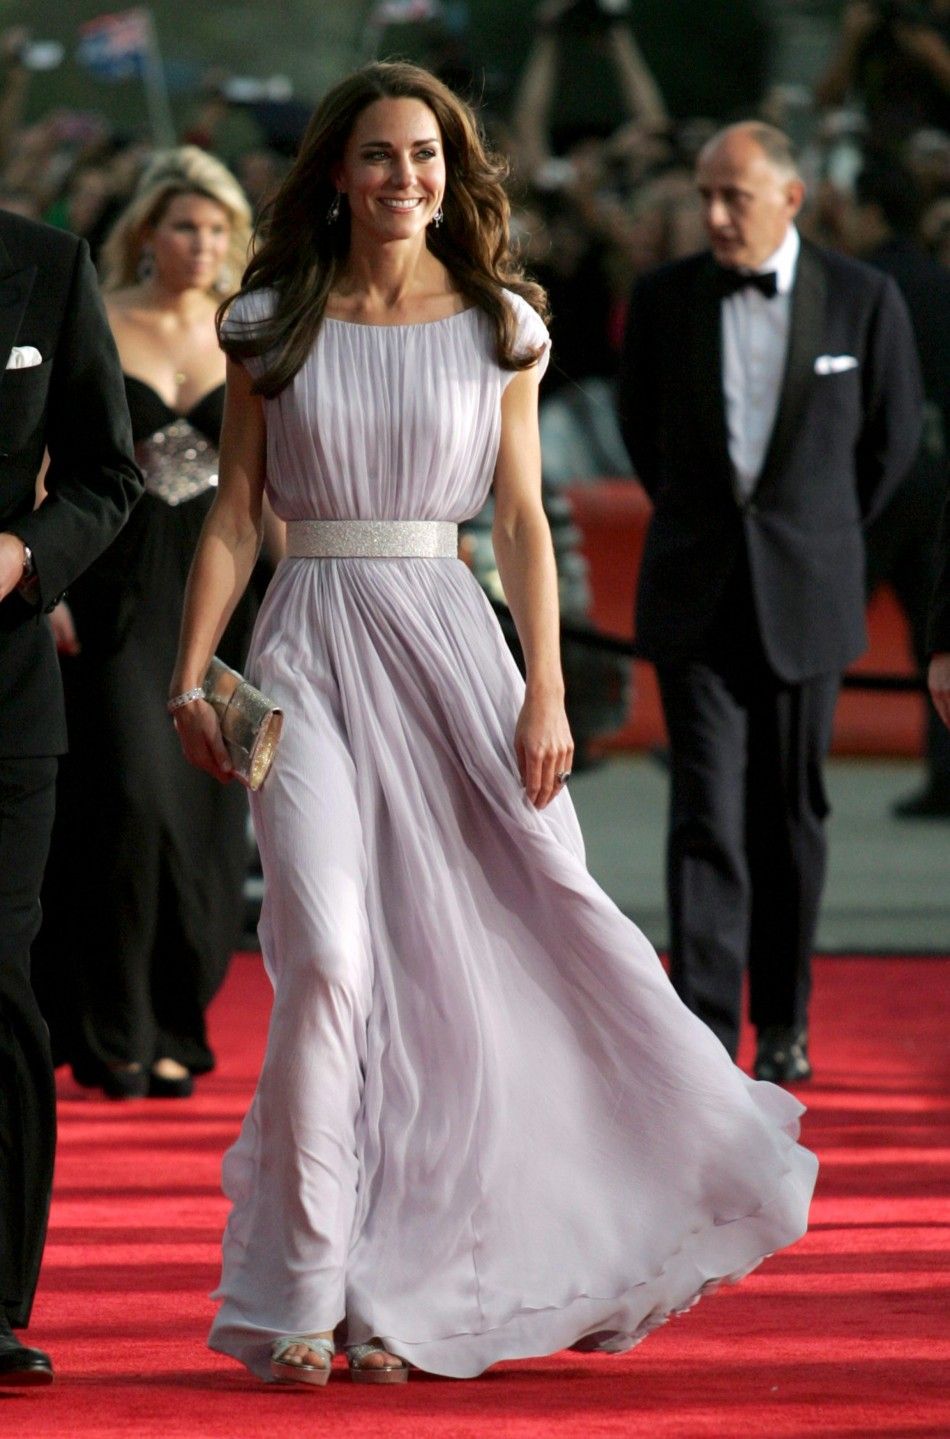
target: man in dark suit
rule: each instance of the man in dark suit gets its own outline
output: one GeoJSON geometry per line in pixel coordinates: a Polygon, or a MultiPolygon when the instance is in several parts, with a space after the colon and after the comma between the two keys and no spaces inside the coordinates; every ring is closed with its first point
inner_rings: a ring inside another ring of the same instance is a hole
{"type": "Polygon", "coordinates": [[[751,1019],[758,1032],[756,1076],[781,1082],[808,1079],[807,1020],[811,954],[825,869],[823,769],[841,671],[865,648],[863,525],[884,505],[914,457],[920,432],[921,386],[907,310],[893,281],[879,272],[801,241],[793,222],[805,195],[789,143],[780,131],[754,122],[728,127],[700,153],[697,176],[711,249],[644,277],[632,296],[619,389],[622,429],[639,477],[655,503],[638,585],[637,640],[657,668],[671,749],[671,813],[668,852],[672,979],[684,1000],[736,1054],[743,972],[749,973],[751,1019]]]}
{"type": "Polygon", "coordinates": [[[938,542],[938,570],[930,609],[927,647],[929,651],[928,685],[935,709],[944,725],[950,730],[950,489],[944,502],[938,542]]]}
{"type": "Polygon", "coordinates": [[[111,542],[141,490],[141,478],[132,457],[132,441],[121,373],[85,242],[45,226],[0,211],[0,741],[0,1385],[49,1383],[53,1367],[43,1351],[24,1347],[11,1331],[28,1323],[45,1238],[55,1143],[55,1097],[48,1036],[30,985],[29,951],[40,921],[39,892],[53,818],[56,757],[67,747],[60,676],[51,630],[45,617],[70,582],[111,542]],[[50,458],[44,503],[35,507],[35,490],[45,448],[50,458]]]}
{"type": "MultiPolygon", "coordinates": [[[[927,612],[937,567],[936,541],[950,458],[950,270],[930,257],[917,239],[922,202],[914,176],[891,158],[874,158],[856,176],[853,196],[843,202],[841,232],[849,252],[893,276],[907,304],[920,361],[925,395],[924,440],[906,479],[867,532],[867,582],[869,595],[881,582],[891,584],[907,617],[915,657],[923,670],[927,662],[927,612]]],[[[898,818],[950,819],[950,736],[934,712],[929,712],[927,730],[927,773],[924,788],[899,800],[893,810],[898,818]]]]}

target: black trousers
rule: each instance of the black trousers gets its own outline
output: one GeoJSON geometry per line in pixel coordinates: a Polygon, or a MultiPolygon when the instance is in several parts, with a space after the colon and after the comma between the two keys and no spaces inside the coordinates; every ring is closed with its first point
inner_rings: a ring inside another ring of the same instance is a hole
{"type": "Polygon", "coordinates": [[[53,1173],[56,1127],[54,1082],[48,1034],[30,983],[30,946],[40,925],[40,889],[53,820],[57,760],[51,757],[0,758],[0,1303],[10,1324],[24,1327],[29,1320],[45,1238],[53,1173]]]}
{"type": "Polygon", "coordinates": [[[749,970],[750,1019],[759,1031],[773,1025],[806,1027],[811,978],[810,962],[826,868],[825,820],[828,810],[821,770],[830,742],[839,676],[823,675],[799,684],[784,684],[771,670],[762,651],[749,602],[702,660],[657,668],[671,751],[671,791],[667,862],[671,979],[682,999],[714,1031],[734,1058],[738,1045],[743,974],[749,970]]]}

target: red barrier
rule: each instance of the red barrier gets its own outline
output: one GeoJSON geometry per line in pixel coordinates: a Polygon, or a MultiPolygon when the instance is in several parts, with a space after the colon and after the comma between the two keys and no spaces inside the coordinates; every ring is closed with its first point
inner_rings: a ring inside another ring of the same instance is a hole
{"type": "MultiPolygon", "coordinates": [[[[569,493],[588,566],[592,597],[591,619],[599,630],[632,638],[634,596],[651,505],[641,486],[636,481],[607,479],[572,488],[569,493]]],[[[923,697],[912,694],[884,694],[853,691],[841,695],[836,714],[833,748],[837,754],[920,756],[922,749],[925,710],[923,697]]],[[[853,669],[909,675],[915,672],[906,623],[890,588],[882,587],[868,606],[869,649],[853,669]]],[[[653,667],[635,661],[634,700],[625,726],[602,741],[606,749],[648,748],[666,742],[653,667]]]]}

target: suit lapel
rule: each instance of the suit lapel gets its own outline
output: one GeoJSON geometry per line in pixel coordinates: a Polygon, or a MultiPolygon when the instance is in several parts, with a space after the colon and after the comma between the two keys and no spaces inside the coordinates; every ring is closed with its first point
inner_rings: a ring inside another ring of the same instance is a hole
{"type": "Polygon", "coordinates": [[[722,333],[720,299],[714,285],[715,268],[711,257],[707,257],[697,274],[693,297],[694,317],[692,326],[691,369],[694,411],[703,434],[705,449],[716,464],[724,466],[727,473],[731,473],[723,382],[722,333]]]}
{"type": "Polygon", "coordinates": [[[0,371],[5,369],[12,349],[16,342],[23,317],[37,272],[35,264],[18,270],[13,269],[7,249],[0,238],[0,371]]]}
{"type": "Polygon", "coordinates": [[[823,347],[827,284],[826,273],[820,258],[808,244],[803,242],[797,265],[791,304],[788,346],[784,378],[776,418],[756,488],[760,488],[768,482],[780,466],[792,445],[799,426],[801,414],[815,380],[814,364],[823,347]]]}

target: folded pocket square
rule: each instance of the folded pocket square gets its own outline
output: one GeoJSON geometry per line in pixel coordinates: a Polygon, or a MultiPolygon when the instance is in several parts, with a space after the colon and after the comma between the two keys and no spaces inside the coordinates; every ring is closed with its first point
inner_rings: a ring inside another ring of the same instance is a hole
{"type": "Polygon", "coordinates": [[[821,375],[830,375],[844,372],[858,367],[858,360],[852,355],[822,355],[817,358],[814,365],[815,373],[821,375]]]}
{"type": "Polygon", "coordinates": [[[6,366],[7,369],[21,369],[36,366],[42,364],[42,358],[39,351],[34,346],[14,346],[11,350],[6,366]]]}

